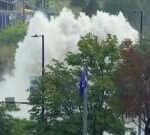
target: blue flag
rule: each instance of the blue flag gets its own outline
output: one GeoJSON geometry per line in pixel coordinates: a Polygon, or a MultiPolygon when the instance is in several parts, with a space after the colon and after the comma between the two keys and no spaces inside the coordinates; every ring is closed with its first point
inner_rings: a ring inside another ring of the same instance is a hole
{"type": "Polygon", "coordinates": [[[87,86],[88,84],[87,73],[87,69],[84,67],[81,73],[79,85],[80,95],[82,98],[84,94],[87,86]]]}

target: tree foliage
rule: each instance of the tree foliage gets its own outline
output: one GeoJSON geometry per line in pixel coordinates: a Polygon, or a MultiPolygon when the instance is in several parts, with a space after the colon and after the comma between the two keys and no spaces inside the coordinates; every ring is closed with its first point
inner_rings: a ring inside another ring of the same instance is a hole
{"type": "Polygon", "coordinates": [[[150,56],[148,52],[149,48],[149,42],[145,42],[144,41],[142,45],[137,45],[136,47],[132,46],[131,42],[127,41],[126,40],[123,44],[122,53],[122,62],[119,64],[117,72],[117,82],[119,87],[121,91],[121,98],[123,109],[124,114],[131,118],[135,118],[139,116],[141,117],[145,125],[145,135],[149,135],[150,131],[149,127],[150,123],[150,112],[149,108],[150,102],[149,103],[150,93],[150,89],[149,85],[150,81],[150,59],[149,61],[150,56]]]}
{"type": "Polygon", "coordinates": [[[115,69],[116,64],[119,59],[119,54],[117,44],[117,40],[115,36],[108,35],[107,39],[103,41],[99,42],[96,36],[94,36],[90,34],[88,34],[80,40],[78,44],[79,46],[80,53],[78,54],[72,54],[68,56],[68,63],[75,66],[79,66],[83,64],[85,62],[87,65],[89,69],[89,79],[92,84],[88,89],[89,97],[89,115],[88,113],[90,124],[88,125],[92,125],[91,134],[94,134],[93,135],[98,133],[103,134],[103,131],[105,131],[116,134],[123,134],[124,132],[124,128],[120,118],[119,117],[119,112],[116,110],[120,110],[119,109],[116,103],[117,99],[116,97],[117,91],[117,90],[113,82],[113,76],[115,69]],[[116,105],[113,104],[115,103],[116,105]]]}
{"type": "Polygon", "coordinates": [[[19,110],[18,109],[16,105],[15,104],[11,105],[5,104],[1,104],[0,107],[0,135],[11,135],[12,133],[12,122],[13,118],[12,117],[8,112],[11,112],[19,110]]]}
{"type": "Polygon", "coordinates": [[[119,110],[119,105],[116,105],[117,101],[116,94],[117,94],[117,90],[113,81],[113,77],[115,69],[116,64],[119,58],[119,56],[116,37],[109,36],[106,40],[100,42],[97,37],[91,34],[88,34],[84,37],[82,37],[78,44],[79,50],[80,52],[76,54],[69,53],[64,63],[54,60],[54,64],[47,67],[48,69],[44,76],[41,80],[37,82],[39,85],[37,91],[33,91],[30,96],[29,99],[33,106],[31,110],[31,119],[38,125],[42,126],[42,129],[37,126],[35,134],[42,134],[42,132],[45,134],[53,133],[54,134],[65,134],[74,135],[82,133],[82,112],[83,110],[82,101],[79,97],[78,87],[78,83],[80,74],[80,70],[84,62],[87,65],[89,74],[89,80],[92,85],[89,85],[88,90],[88,128],[89,133],[95,135],[98,133],[102,135],[104,131],[120,135],[124,134],[125,129],[119,110]],[[45,111],[45,122],[41,121],[41,107],[44,105],[45,111]],[[44,97],[44,102],[42,101],[44,97]]]}
{"type": "Polygon", "coordinates": [[[26,25],[24,24],[19,24],[15,26],[10,26],[7,28],[1,31],[0,32],[0,81],[2,78],[2,76],[4,72],[11,73],[11,69],[14,67],[14,63],[15,49],[18,47],[17,44],[19,41],[23,40],[24,36],[26,33],[26,25]]]}
{"type": "Polygon", "coordinates": [[[39,89],[37,89],[37,91],[31,93],[30,97],[30,101],[33,105],[33,107],[31,111],[31,119],[37,122],[38,123],[43,127],[42,131],[39,131],[42,129],[41,128],[36,130],[38,131],[34,134],[42,134],[41,132],[45,134],[53,133],[54,135],[57,134],[67,133],[71,135],[75,135],[77,131],[77,127],[79,128],[80,124],[75,125],[77,126],[72,126],[71,123],[74,123],[78,118],[77,116],[75,120],[73,120],[77,114],[73,112],[77,107],[77,103],[79,100],[77,96],[76,86],[71,69],[69,69],[61,63],[57,61],[55,61],[53,66],[48,65],[48,71],[44,76],[40,82],[39,80],[39,89]],[[41,109],[43,101],[43,96],[44,98],[45,118],[45,122],[41,121],[41,109]],[[59,121],[59,119],[61,119],[64,121],[59,121]],[[43,90],[45,92],[42,92],[42,88],[43,90]],[[42,125],[46,125],[45,126],[43,126],[42,125]]]}
{"type": "Polygon", "coordinates": [[[27,28],[26,24],[18,24],[14,26],[9,26],[9,27],[5,29],[0,32],[0,47],[5,45],[9,46],[13,46],[17,47],[17,43],[22,40],[23,40],[24,36],[26,33],[26,28],[27,28]]]}

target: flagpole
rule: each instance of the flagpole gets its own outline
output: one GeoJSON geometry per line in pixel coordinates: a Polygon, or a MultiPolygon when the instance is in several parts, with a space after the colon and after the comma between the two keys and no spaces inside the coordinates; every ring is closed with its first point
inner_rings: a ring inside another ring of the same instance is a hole
{"type": "Polygon", "coordinates": [[[84,92],[84,96],[83,99],[84,97],[83,106],[83,135],[87,135],[87,86],[84,92]]]}
{"type": "Polygon", "coordinates": [[[87,68],[84,66],[86,65],[84,65],[81,73],[79,85],[80,93],[81,98],[82,96],[83,102],[83,119],[82,117],[83,121],[83,135],[87,135],[87,112],[88,112],[87,108],[88,92],[87,88],[88,84],[88,80],[87,75],[88,75],[87,68]]]}

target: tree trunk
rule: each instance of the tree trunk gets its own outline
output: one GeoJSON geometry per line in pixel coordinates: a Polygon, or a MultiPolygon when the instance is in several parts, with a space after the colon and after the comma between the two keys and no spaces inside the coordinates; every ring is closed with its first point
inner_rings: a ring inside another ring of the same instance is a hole
{"type": "Polygon", "coordinates": [[[150,117],[149,117],[145,125],[145,135],[150,135],[150,117]]]}

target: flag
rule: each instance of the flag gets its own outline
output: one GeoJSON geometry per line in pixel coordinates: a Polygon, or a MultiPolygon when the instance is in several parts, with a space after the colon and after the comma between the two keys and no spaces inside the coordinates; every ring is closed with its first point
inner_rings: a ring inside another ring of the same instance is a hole
{"type": "Polygon", "coordinates": [[[80,78],[79,87],[80,96],[83,97],[84,94],[87,86],[88,84],[87,73],[87,69],[84,67],[86,66],[84,66],[81,72],[80,78]]]}

